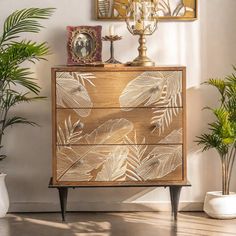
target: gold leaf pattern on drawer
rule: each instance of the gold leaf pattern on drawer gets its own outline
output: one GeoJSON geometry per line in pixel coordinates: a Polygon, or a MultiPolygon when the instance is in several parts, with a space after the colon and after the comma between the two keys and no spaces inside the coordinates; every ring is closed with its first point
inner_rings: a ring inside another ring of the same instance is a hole
{"type": "Polygon", "coordinates": [[[134,71],[122,71],[118,72],[97,70],[93,72],[56,72],[56,89],[57,103],[55,124],[57,128],[56,174],[56,181],[65,181],[88,182],[92,183],[113,182],[117,184],[121,182],[145,183],[153,183],[160,181],[182,181],[184,177],[183,137],[183,119],[184,109],[182,99],[185,95],[182,89],[182,79],[185,84],[182,70],[153,70],[144,72],[140,70],[134,71]]]}
{"type": "Polygon", "coordinates": [[[85,82],[86,83],[87,81],[90,85],[95,86],[91,79],[93,79],[96,77],[91,73],[78,73],[72,72],[74,73],[66,72],[57,72],[56,82],[56,86],[57,90],[56,89],[57,99],[57,106],[65,108],[69,107],[74,108],[80,107],[81,108],[87,108],[85,109],[81,109],[76,111],[78,115],[82,117],[86,117],[90,115],[91,109],[87,109],[93,107],[93,104],[87,91],[85,82]]]}
{"type": "Polygon", "coordinates": [[[158,142],[163,144],[170,143],[181,143],[183,140],[183,129],[181,128],[182,129],[174,130],[168,135],[160,141],[158,142]]]}
{"type": "MultiPolygon", "coordinates": [[[[145,145],[145,136],[142,140],[141,145],[137,145],[137,141],[136,132],[134,132],[134,136],[133,140],[132,140],[125,136],[124,143],[128,145],[129,150],[129,154],[127,160],[127,170],[126,174],[128,179],[135,181],[141,181],[151,179],[155,179],[161,178],[167,175],[175,170],[178,166],[182,164],[182,146],[180,145],[156,146],[150,151],[150,147],[148,150],[148,145],[145,145]]],[[[163,143],[164,139],[159,142],[163,143]]]]}
{"type": "Polygon", "coordinates": [[[145,106],[153,105],[156,106],[165,106],[168,104],[173,106],[177,106],[179,98],[181,103],[181,99],[182,86],[181,79],[181,72],[175,71],[164,72],[156,71],[158,72],[151,71],[149,72],[145,72],[140,75],[136,78],[128,83],[120,96],[119,100],[120,102],[120,106],[122,110],[129,111],[138,106],[142,104],[145,106]]]}
{"type": "Polygon", "coordinates": [[[154,127],[152,131],[153,132],[157,130],[159,131],[159,135],[164,132],[166,127],[170,127],[169,126],[172,122],[174,118],[175,117],[177,116],[180,110],[178,107],[177,107],[170,109],[166,108],[168,107],[164,107],[162,108],[152,108],[153,110],[153,116],[151,120],[151,124],[155,126],[154,127]]]}
{"type": "Polygon", "coordinates": [[[128,148],[125,146],[118,146],[113,149],[113,150],[106,159],[106,160],[103,165],[102,170],[97,174],[96,181],[124,181],[125,179],[125,175],[127,167],[127,156],[129,152],[128,148]]]}
{"type": "Polygon", "coordinates": [[[127,134],[133,130],[133,124],[129,121],[125,119],[118,119],[114,120],[109,120],[97,128],[89,134],[84,135],[81,139],[83,143],[88,145],[80,146],[77,152],[71,147],[62,146],[59,151],[58,160],[59,165],[58,170],[58,175],[57,179],[62,180],[64,176],[74,170],[76,166],[77,166],[93,154],[96,154],[99,161],[99,157],[104,155],[104,150],[97,144],[104,145],[110,143],[121,143],[123,139],[127,134]],[[61,166],[60,162],[65,164],[61,166]],[[71,153],[68,155],[67,153],[71,153]]]}
{"type": "MultiPolygon", "coordinates": [[[[96,181],[143,181],[161,178],[174,171],[182,162],[182,145],[157,146],[152,147],[145,144],[145,137],[141,138],[141,142],[137,140],[136,132],[133,128],[133,123],[125,119],[109,120],[95,129],[94,131],[89,134],[82,135],[82,129],[78,132],[75,131],[75,127],[79,125],[81,129],[82,127],[79,120],[74,123],[71,122],[70,116],[65,122],[66,130],[64,134],[59,128],[58,132],[60,136],[61,144],[69,144],[66,146],[58,146],[57,151],[57,179],[63,181],[71,181],[75,180],[84,181],[90,181],[93,179],[96,181]],[[73,138],[83,140],[84,145],[75,146],[71,146],[68,140],[73,138]],[[112,143],[123,144],[122,146],[118,145],[105,145],[111,143],[112,139],[112,143]],[[133,130],[133,139],[129,138],[128,135],[133,130]],[[101,168],[100,172],[95,171],[100,168],[101,168]]],[[[163,138],[160,142],[164,142],[163,138]]]]}
{"type": "Polygon", "coordinates": [[[110,143],[115,144],[121,142],[124,136],[131,132],[133,130],[133,126],[132,122],[131,122],[126,119],[120,118],[122,119],[117,119],[113,120],[113,119],[107,121],[103,124],[101,125],[92,132],[89,134],[85,134],[84,139],[86,144],[105,144],[110,143]]]}
{"type": "Polygon", "coordinates": [[[143,181],[151,181],[172,178],[168,175],[178,176],[180,180],[182,177],[181,169],[176,169],[182,166],[182,145],[134,145],[130,145],[98,145],[78,146],[64,147],[63,151],[58,151],[57,154],[58,161],[57,168],[57,179],[61,181],[93,181],[97,182],[101,181],[105,182],[134,181],[132,182],[143,181]],[[75,164],[69,168],[66,172],[64,171],[66,166],[70,166],[72,161],[73,161],[77,160],[75,164]],[[82,159],[81,156],[88,150],[89,150],[82,159]]]}
{"type": "MultiPolygon", "coordinates": [[[[63,130],[60,126],[58,126],[57,133],[57,144],[60,145],[68,145],[76,143],[82,138],[82,130],[76,131],[79,128],[83,128],[83,124],[79,120],[72,124],[71,120],[71,116],[69,116],[64,122],[64,126],[63,130]]],[[[60,147],[59,145],[58,148],[60,147]]]]}
{"type": "Polygon", "coordinates": [[[126,175],[128,179],[135,181],[142,181],[142,178],[138,175],[137,170],[141,165],[142,161],[145,157],[148,146],[146,145],[145,144],[145,137],[143,137],[143,138],[140,145],[136,143],[140,143],[139,142],[137,139],[136,130],[134,133],[134,136],[132,140],[126,136],[124,140],[124,142],[127,146],[128,144],[129,152],[129,153],[127,161],[127,168],[126,175]]]}
{"type": "Polygon", "coordinates": [[[87,181],[92,180],[93,176],[91,172],[95,169],[99,168],[103,163],[105,161],[104,157],[111,151],[111,146],[91,146],[87,147],[79,146],[81,147],[75,146],[62,146],[57,152],[57,179],[63,181],[71,181],[76,180],[83,181],[87,181]]]}
{"type": "Polygon", "coordinates": [[[122,110],[127,111],[133,110],[134,108],[139,106],[140,104],[144,104],[144,106],[154,105],[153,112],[153,116],[150,123],[155,126],[153,131],[158,130],[160,135],[172,122],[174,117],[179,113],[179,109],[178,104],[181,104],[182,96],[181,94],[182,92],[181,73],[176,71],[170,72],[161,72],[145,72],[133,80],[129,82],[125,89],[123,91],[120,97],[120,105],[122,110]],[[172,107],[172,109],[168,109],[168,107],[172,107]]]}
{"type": "MultiPolygon", "coordinates": [[[[179,108],[178,116],[172,116],[173,119],[171,123],[161,134],[157,132],[151,132],[156,129],[156,124],[150,124],[151,119],[154,115],[152,108],[137,108],[129,112],[123,111],[118,108],[102,109],[97,109],[93,108],[89,117],[84,118],[80,117],[75,113],[73,109],[59,109],[57,112],[57,126],[61,127],[64,133],[66,132],[64,127],[64,121],[68,119],[68,116],[71,116],[72,123],[78,122],[78,117],[83,125],[83,132],[87,137],[88,140],[92,138],[88,134],[99,131],[96,129],[100,126],[99,132],[96,136],[96,141],[99,145],[99,138],[100,134],[102,139],[105,132],[107,132],[106,128],[109,126],[105,125],[102,132],[102,126],[110,120],[111,124],[112,120],[120,120],[120,124],[121,123],[129,121],[129,124],[132,124],[133,128],[136,130],[137,134],[138,141],[142,141],[141,137],[145,136],[147,144],[155,144],[168,135],[175,129],[179,129],[182,128],[182,122],[183,124],[182,115],[182,108],[179,108]]],[[[84,139],[80,139],[74,144],[88,144],[87,140],[84,139]]],[[[168,107],[166,111],[176,109],[174,108],[170,108],[168,107]]],[[[110,139],[110,144],[115,144],[117,143],[112,143],[112,139],[110,139]]],[[[128,128],[130,125],[126,126],[123,126],[128,128]]],[[[77,128],[76,131],[80,131],[77,128]]],[[[118,124],[116,122],[116,127],[118,124]]],[[[169,111],[170,113],[173,111],[169,111]]],[[[177,143],[183,143],[182,142],[177,143]]]]}
{"type": "Polygon", "coordinates": [[[137,170],[137,174],[143,178],[145,180],[151,180],[157,178],[161,178],[167,175],[175,170],[178,166],[182,165],[182,145],[177,145],[179,146],[166,146],[156,147],[151,151],[147,157],[143,159],[141,164],[138,168],[137,170]]]}

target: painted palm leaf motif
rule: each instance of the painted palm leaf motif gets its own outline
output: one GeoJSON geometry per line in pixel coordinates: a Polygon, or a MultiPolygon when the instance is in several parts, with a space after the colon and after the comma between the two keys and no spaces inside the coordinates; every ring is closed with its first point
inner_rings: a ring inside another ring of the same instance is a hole
{"type": "Polygon", "coordinates": [[[80,165],[84,167],[85,163],[89,163],[85,169],[85,175],[89,177],[88,173],[94,169],[94,165],[97,169],[105,160],[104,157],[106,157],[113,147],[105,144],[120,144],[125,136],[133,130],[133,124],[129,121],[125,119],[121,118],[121,119],[108,120],[93,131],[89,134],[85,134],[80,140],[84,145],[79,146],[71,148],[70,150],[67,149],[64,151],[69,152],[69,156],[67,153],[63,153],[63,155],[58,155],[58,162],[60,162],[62,157],[64,165],[62,169],[58,170],[58,180],[64,180],[68,178],[68,176],[74,176],[74,179],[78,179],[74,172],[80,169],[83,173],[83,169],[80,165]]]}
{"type": "Polygon", "coordinates": [[[164,132],[166,127],[170,127],[169,126],[172,122],[175,116],[177,116],[180,110],[179,105],[180,107],[182,102],[182,98],[181,91],[182,93],[181,75],[180,73],[175,71],[176,72],[171,72],[166,74],[164,77],[166,81],[165,87],[162,94],[162,98],[158,101],[155,104],[156,108],[152,108],[154,115],[152,118],[151,123],[154,127],[153,132],[157,130],[159,131],[159,135],[164,132]]]}
{"type": "Polygon", "coordinates": [[[159,135],[166,129],[164,128],[169,126],[173,120],[173,117],[178,115],[179,110],[179,106],[181,106],[182,99],[181,95],[182,89],[181,76],[181,72],[173,71],[174,72],[145,72],[133,80],[129,82],[119,98],[121,109],[125,111],[129,111],[136,107],[141,106],[154,106],[153,110],[154,116],[152,117],[151,124],[154,125],[153,132],[157,129],[159,130],[159,135]]]}
{"type": "Polygon", "coordinates": [[[146,181],[147,180],[162,178],[167,175],[174,171],[177,167],[182,165],[182,147],[183,146],[180,145],[176,146],[164,146],[156,147],[151,151],[147,157],[143,159],[142,163],[139,168],[138,166],[137,172],[140,177],[146,181]]]}
{"type": "Polygon", "coordinates": [[[97,174],[96,181],[124,181],[126,176],[125,175],[127,167],[126,168],[127,162],[127,156],[129,152],[129,149],[125,146],[119,146],[114,149],[113,147],[113,150],[106,159],[106,160],[103,165],[102,170],[97,174]]]}
{"type": "Polygon", "coordinates": [[[104,17],[108,17],[110,14],[110,8],[111,0],[98,0],[98,6],[99,16],[104,17]]]}
{"type": "Polygon", "coordinates": [[[74,73],[64,72],[57,72],[57,78],[56,82],[57,88],[57,105],[61,107],[68,108],[81,108],[80,109],[73,109],[79,116],[83,117],[87,117],[90,113],[93,106],[93,104],[88,93],[86,89],[85,82],[85,81],[94,86],[96,86],[92,83],[91,79],[95,78],[94,74],[88,73],[84,73],[84,74],[73,72],[74,73]],[[86,109],[81,109],[82,108],[84,108],[86,109]]]}
{"type": "MultiPolygon", "coordinates": [[[[129,149],[129,153],[127,159],[127,165],[126,176],[128,180],[135,181],[142,181],[158,179],[163,177],[169,174],[175,170],[178,166],[182,164],[182,145],[160,146],[156,146],[150,151],[148,151],[148,145],[145,145],[145,138],[143,138],[141,142],[138,142],[135,131],[133,140],[125,136],[124,142],[129,149]]],[[[160,141],[160,143],[164,143],[165,138],[160,141]]]]}
{"type": "Polygon", "coordinates": [[[175,130],[174,130],[168,135],[159,142],[160,143],[166,144],[167,143],[182,143],[183,139],[182,141],[183,132],[182,127],[181,129],[175,130]]]}
{"type": "Polygon", "coordinates": [[[57,141],[58,149],[60,149],[62,145],[70,145],[75,143],[79,141],[82,137],[82,132],[84,131],[80,130],[83,128],[83,124],[79,120],[72,124],[71,120],[71,116],[69,116],[64,122],[64,129],[65,131],[63,133],[63,129],[59,126],[58,125],[57,136],[57,141]],[[80,131],[75,131],[78,130],[80,131]]]}
{"type": "Polygon", "coordinates": [[[82,84],[85,88],[86,86],[86,82],[91,85],[95,87],[95,84],[91,81],[96,78],[94,74],[90,73],[81,73],[73,72],[71,73],[75,80],[78,80],[80,84],[82,84]]]}
{"type": "Polygon", "coordinates": [[[153,104],[159,100],[161,99],[162,93],[164,89],[166,81],[163,79],[163,75],[159,72],[144,72],[136,78],[128,83],[125,89],[123,90],[121,95],[119,99],[121,109],[125,111],[129,111],[136,107],[140,106],[141,105],[148,106],[153,104]]]}
{"type": "Polygon", "coordinates": [[[129,133],[133,130],[133,126],[132,122],[131,122],[126,119],[122,118],[120,119],[112,119],[107,121],[92,132],[91,133],[84,136],[84,140],[86,144],[117,144],[121,143],[125,135],[129,133]]]}
{"type": "Polygon", "coordinates": [[[82,181],[87,181],[92,180],[93,176],[91,172],[95,169],[99,168],[103,163],[105,160],[106,155],[111,151],[111,147],[108,146],[104,147],[97,147],[96,150],[92,150],[86,154],[86,157],[82,158],[83,153],[87,152],[86,151],[84,147],[72,146],[63,146],[57,153],[57,179],[63,181],[73,181],[77,180],[82,181]],[[65,173],[65,168],[67,168],[67,170],[65,173]]]}
{"type": "Polygon", "coordinates": [[[140,165],[141,165],[142,161],[145,157],[145,153],[147,149],[147,147],[149,146],[145,145],[145,137],[143,137],[143,138],[140,145],[138,144],[137,139],[136,132],[134,132],[134,136],[133,140],[132,140],[126,136],[124,140],[124,144],[128,145],[129,150],[129,154],[127,160],[127,165],[126,176],[129,180],[136,181],[142,181],[142,178],[137,174],[137,170],[140,165]]]}

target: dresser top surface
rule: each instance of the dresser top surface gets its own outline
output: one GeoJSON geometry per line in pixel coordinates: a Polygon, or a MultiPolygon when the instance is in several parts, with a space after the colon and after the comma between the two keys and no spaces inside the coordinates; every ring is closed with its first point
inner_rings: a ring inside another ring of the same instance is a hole
{"type": "Polygon", "coordinates": [[[174,65],[170,66],[164,65],[166,66],[145,67],[141,67],[125,66],[83,66],[71,66],[63,65],[53,66],[52,69],[54,71],[65,71],[63,70],[72,71],[92,71],[90,70],[97,71],[145,71],[164,70],[162,71],[170,70],[177,71],[175,70],[182,71],[186,69],[186,67],[184,66],[174,65]]]}

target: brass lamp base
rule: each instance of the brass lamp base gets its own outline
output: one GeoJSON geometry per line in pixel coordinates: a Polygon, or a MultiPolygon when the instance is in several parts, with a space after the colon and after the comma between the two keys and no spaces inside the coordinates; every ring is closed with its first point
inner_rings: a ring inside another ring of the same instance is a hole
{"type": "Polygon", "coordinates": [[[132,66],[155,66],[155,64],[152,60],[148,58],[146,54],[147,50],[146,43],[146,39],[144,34],[140,34],[138,51],[139,51],[139,56],[133,60],[134,61],[129,64],[132,66]]]}
{"type": "Polygon", "coordinates": [[[138,56],[137,58],[133,60],[130,64],[130,66],[139,66],[148,67],[155,66],[155,62],[151,61],[152,60],[147,57],[142,57],[138,56]]]}

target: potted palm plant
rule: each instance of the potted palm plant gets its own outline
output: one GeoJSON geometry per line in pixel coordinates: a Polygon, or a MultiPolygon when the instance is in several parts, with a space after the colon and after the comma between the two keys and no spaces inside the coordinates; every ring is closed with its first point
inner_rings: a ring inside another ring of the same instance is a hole
{"type": "Polygon", "coordinates": [[[207,107],[215,116],[215,121],[208,124],[209,132],[201,135],[197,138],[197,143],[203,146],[203,151],[205,151],[212,148],[216,150],[219,156],[221,161],[222,175],[222,191],[218,192],[207,192],[204,203],[204,211],[211,217],[224,219],[236,217],[236,194],[231,192],[230,191],[230,184],[232,173],[234,163],[236,155],[236,73],[236,67],[233,67],[234,71],[231,75],[227,76],[223,79],[209,79],[205,84],[215,87],[219,93],[219,105],[217,108],[213,108],[207,107]]]}
{"type": "MultiPolygon", "coordinates": [[[[42,19],[48,19],[51,15],[54,9],[50,8],[30,8],[28,9],[18,10],[9,15],[5,21],[3,26],[3,30],[0,36],[0,162],[7,157],[3,152],[2,145],[3,137],[7,128],[17,124],[26,124],[35,125],[35,123],[26,119],[26,118],[18,116],[10,116],[9,113],[13,107],[18,104],[31,102],[42,98],[39,94],[41,89],[38,85],[35,79],[31,77],[32,73],[29,68],[22,67],[22,63],[26,62],[30,62],[34,63],[42,59],[50,52],[46,42],[38,43],[26,39],[21,40],[20,35],[25,32],[34,33],[40,32],[42,26],[38,21],[42,19]]],[[[3,217],[7,212],[9,205],[9,201],[5,183],[5,174],[0,172],[0,217],[3,217]]]]}

